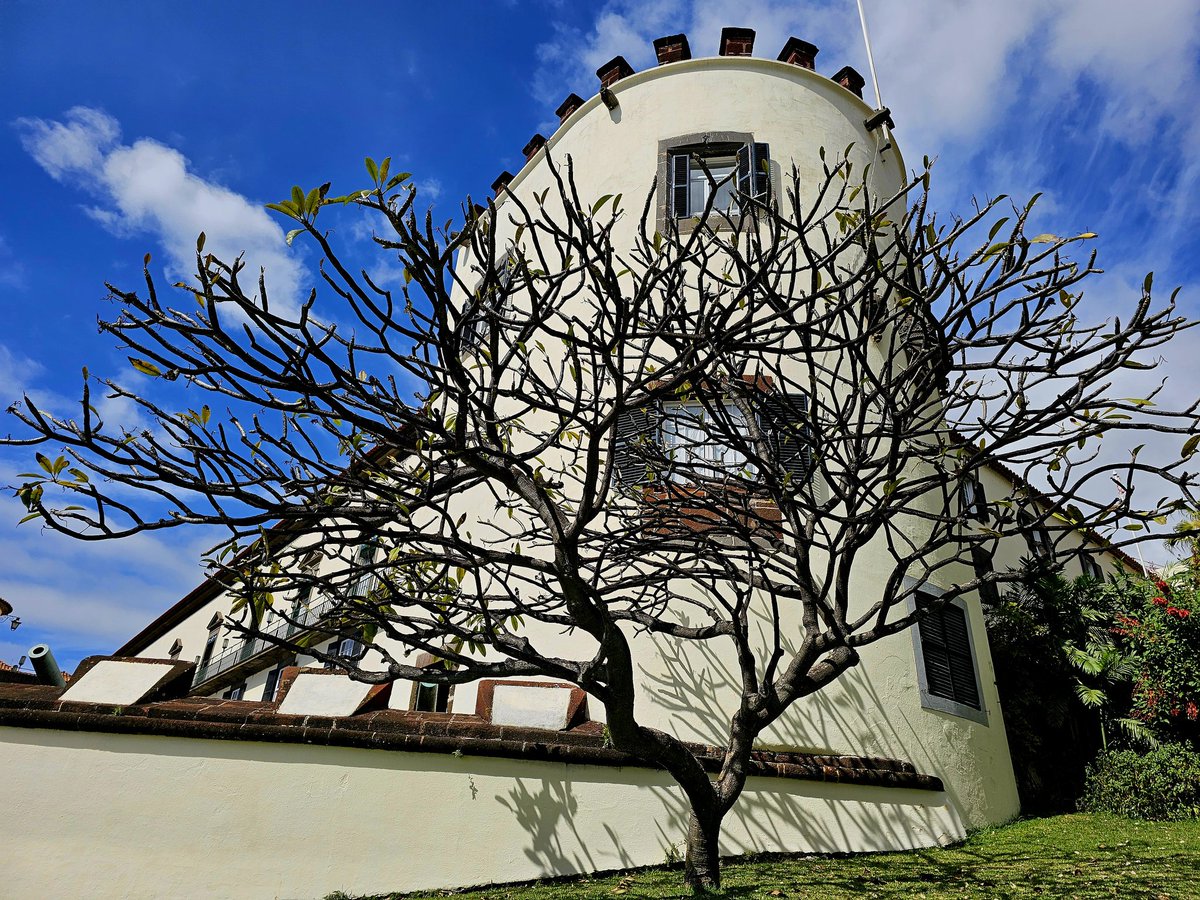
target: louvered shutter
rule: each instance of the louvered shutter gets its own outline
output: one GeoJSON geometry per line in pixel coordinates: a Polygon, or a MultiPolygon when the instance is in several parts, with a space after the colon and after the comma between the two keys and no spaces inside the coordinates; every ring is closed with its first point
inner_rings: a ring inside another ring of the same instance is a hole
{"type": "Polygon", "coordinates": [[[737,150],[736,180],[739,196],[764,202],[768,199],[770,187],[769,146],[765,143],[748,143],[737,150]]]}
{"type": "Polygon", "coordinates": [[[943,618],[940,611],[927,614],[919,623],[923,660],[928,692],[933,695],[950,699],[954,699],[954,687],[944,633],[943,618]]]}
{"type": "Polygon", "coordinates": [[[675,218],[687,217],[690,213],[688,200],[690,175],[690,153],[678,153],[671,156],[671,215],[675,218]]]}
{"type": "Polygon", "coordinates": [[[747,198],[753,196],[753,184],[752,180],[753,168],[753,144],[746,144],[737,150],[736,159],[736,186],[740,198],[747,198]]]}
{"type": "Polygon", "coordinates": [[[804,483],[812,469],[812,448],[811,431],[808,420],[808,399],[806,395],[770,393],[763,397],[760,407],[761,426],[770,437],[779,464],[790,477],[790,484],[797,485],[804,483]]]}
{"type": "Polygon", "coordinates": [[[920,634],[928,693],[977,709],[981,708],[969,638],[966,614],[962,607],[948,603],[937,611],[927,614],[918,624],[920,634]]]}
{"type": "Polygon", "coordinates": [[[974,664],[971,652],[965,611],[957,605],[947,604],[942,610],[947,649],[954,686],[954,700],[977,709],[979,708],[979,697],[976,685],[974,664]]]}
{"type": "Polygon", "coordinates": [[[752,170],[753,174],[753,197],[765,203],[769,197],[770,187],[769,149],[767,143],[754,143],[753,150],[752,170]]]}
{"type": "Polygon", "coordinates": [[[622,485],[631,486],[648,483],[646,453],[649,444],[656,439],[657,416],[649,409],[626,409],[618,415],[613,440],[613,452],[615,456],[615,473],[622,485]]]}

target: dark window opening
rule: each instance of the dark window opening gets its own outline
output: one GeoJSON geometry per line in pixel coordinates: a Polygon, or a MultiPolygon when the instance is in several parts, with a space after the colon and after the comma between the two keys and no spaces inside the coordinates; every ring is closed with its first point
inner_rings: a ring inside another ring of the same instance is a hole
{"type": "Polygon", "coordinates": [[[284,669],[295,664],[295,658],[281,662],[268,672],[263,694],[261,700],[271,702],[275,700],[279,685],[280,678],[284,669]]]}
{"type": "MultiPolygon", "coordinates": [[[[986,578],[994,573],[993,555],[983,547],[976,545],[971,548],[973,567],[977,578],[986,578]]],[[[984,581],[979,588],[980,599],[985,605],[998,606],[1000,601],[998,585],[993,581],[984,581]]]]}

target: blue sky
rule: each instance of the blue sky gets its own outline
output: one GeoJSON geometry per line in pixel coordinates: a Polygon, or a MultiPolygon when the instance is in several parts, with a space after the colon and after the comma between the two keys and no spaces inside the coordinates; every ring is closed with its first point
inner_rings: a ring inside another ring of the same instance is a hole
{"type": "MultiPolygon", "coordinates": [[[[0,210],[0,396],[5,406],[25,391],[60,409],[77,396],[81,365],[111,375],[128,371],[123,355],[94,326],[107,311],[103,281],[135,286],[144,252],[153,253],[155,272],[178,281],[201,229],[217,253],[245,250],[283,292],[297,293],[311,283],[312,253],[283,244],[284,226],[262,211],[262,203],[284,197],[292,184],[357,186],[364,156],[392,156],[447,218],[466,194],[483,195],[501,169],[517,170],[528,137],[554,128],[553,110],[568,92],[595,93],[595,67],[620,52],[638,69],[653,65],[652,39],[685,30],[695,55],[714,55],[721,26],[744,25],[758,30],[755,55],[774,58],[790,34],[818,44],[817,69],[829,75],[847,63],[867,72],[854,2],[629,0],[592,4],[548,0],[367,6],[261,0],[255,3],[0,2],[0,170],[6,202],[0,210]]],[[[1119,313],[1150,268],[1160,286],[1183,284],[1183,304],[1197,315],[1199,126],[1191,109],[1200,89],[1200,7],[1191,0],[1005,0],[926,0],[920,3],[867,2],[884,101],[894,110],[897,138],[910,164],[936,154],[935,196],[940,209],[965,211],[972,195],[1045,193],[1038,226],[1051,232],[1095,231],[1106,275],[1092,288],[1102,307],[1119,313]]],[[[197,582],[204,535],[145,536],[120,544],[74,544],[17,524],[22,509],[8,496],[0,499],[0,591],[26,622],[19,632],[0,632],[0,659],[13,662],[35,642],[50,640],[64,665],[118,645],[197,582]]],[[[1200,387],[1200,341],[1190,335],[1167,355],[1174,397],[1191,399],[1200,387]]],[[[27,468],[28,453],[0,452],[0,484],[27,468]]],[[[344,238],[370,254],[367,236],[350,228],[344,238]]],[[[112,403],[111,416],[133,418],[134,412],[112,403]]]]}

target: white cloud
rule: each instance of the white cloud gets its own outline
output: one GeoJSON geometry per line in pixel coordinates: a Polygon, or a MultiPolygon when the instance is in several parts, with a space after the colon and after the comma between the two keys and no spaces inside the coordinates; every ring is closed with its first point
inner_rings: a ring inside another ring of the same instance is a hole
{"type": "Polygon", "coordinates": [[[118,236],[151,235],[167,253],[167,275],[173,280],[186,280],[194,273],[196,238],[202,230],[206,235],[205,251],[229,262],[244,251],[251,277],[243,283],[254,286],[258,267],[266,267],[272,302],[295,306],[307,278],[296,254],[286,246],[283,229],[272,219],[262,205],[190,171],[187,159],[177,150],[146,137],[129,144],[120,143],[120,123],[100,110],[77,106],[66,113],[61,122],[27,117],[16,121],[23,147],[54,179],[83,186],[101,199],[101,204],[84,209],[88,215],[118,236]]]}

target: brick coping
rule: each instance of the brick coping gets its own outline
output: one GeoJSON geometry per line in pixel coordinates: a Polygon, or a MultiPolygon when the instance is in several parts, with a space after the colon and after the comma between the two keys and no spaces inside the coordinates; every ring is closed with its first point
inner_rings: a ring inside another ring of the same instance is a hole
{"type": "MultiPolygon", "coordinates": [[[[204,739],[306,744],[368,749],[439,753],[606,766],[654,768],[635,757],[605,746],[602,724],[590,721],[561,732],[493,724],[477,715],[414,712],[386,709],[338,718],[278,714],[276,703],[188,698],[124,706],[60,701],[58,688],[43,685],[1,684],[0,689],[0,726],[124,734],[139,734],[204,739]]],[[[749,772],[756,776],[931,791],[943,791],[941,779],[917,772],[911,763],[893,759],[759,750],[753,752],[749,772]]],[[[723,750],[698,743],[688,745],[709,772],[720,771],[723,750]]]]}

